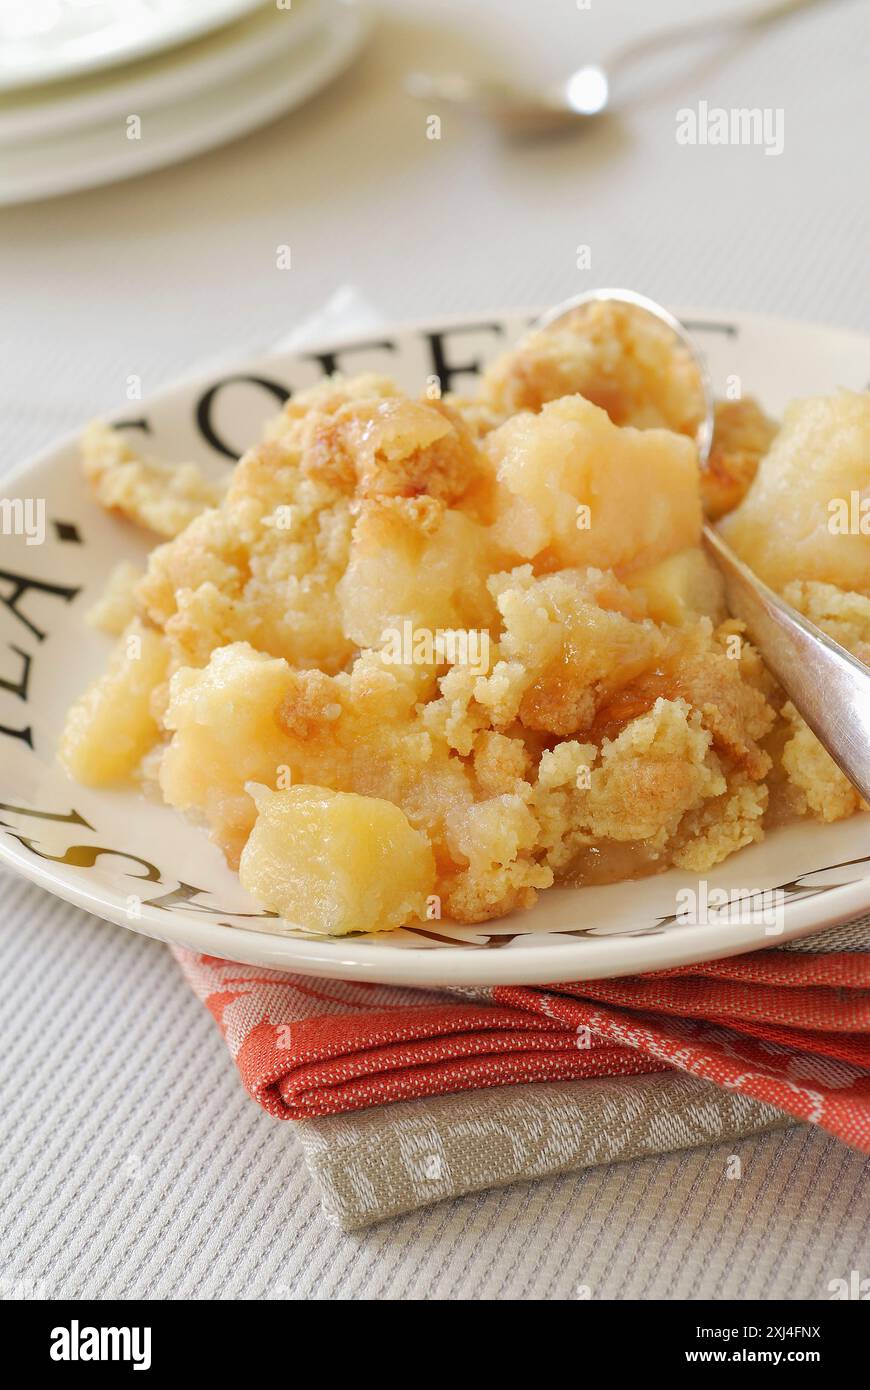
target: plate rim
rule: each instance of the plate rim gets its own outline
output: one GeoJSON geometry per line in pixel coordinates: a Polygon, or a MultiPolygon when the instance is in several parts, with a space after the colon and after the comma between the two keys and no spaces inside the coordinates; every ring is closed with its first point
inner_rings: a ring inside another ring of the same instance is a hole
{"type": "MultiPolygon", "coordinates": [[[[396,337],[446,330],[495,315],[502,319],[534,319],[543,312],[540,306],[508,306],[501,308],[484,308],[447,314],[386,321],[382,324],[320,334],[296,346],[265,345],[261,348],[253,347],[238,358],[222,356],[193,366],[159,386],[136,405],[142,408],[165,405],[173,396],[226,374],[239,375],[288,362],[300,356],[327,350],[337,350],[369,340],[373,334],[389,333],[396,337]]],[[[834,333],[870,348],[870,332],[822,321],[804,320],[789,316],[736,308],[729,309],[691,305],[677,307],[672,310],[680,319],[728,317],[752,324],[834,333]]],[[[12,481],[49,463],[55,454],[79,444],[82,428],[81,424],[0,473],[3,480],[12,481]]],[[[129,414],[129,402],[101,413],[101,417],[111,424],[129,414]]]]}
{"type": "Polygon", "coordinates": [[[141,915],[134,924],[121,907],[66,879],[53,880],[51,870],[17,855],[13,846],[0,835],[0,861],[51,894],[108,922],[172,946],[232,961],[298,974],[423,988],[545,985],[642,974],[720,959],[774,947],[858,917],[870,908],[870,876],[826,891],[824,900],[831,910],[812,914],[819,898],[808,898],[790,905],[791,923],[759,943],[756,926],[744,933],[738,925],[731,939],[722,939],[723,925],[709,924],[671,928],[667,933],[650,930],[620,934],[619,941],[633,940],[635,947],[631,968],[614,969],[607,962],[611,937],[585,937],[576,948],[585,957],[582,972],[559,965],[559,958],[571,949],[543,948],[538,959],[528,959],[534,948],[519,951],[460,945],[429,949],[378,945],[368,957],[342,958],[343,943],[355,943],[356,937],[303,938],[196,920],[193,915],[178,914],[179,933],[165,930],[173,921],[142,904],[141,915]],[[289,960],[282,949],[290,942],[294,950],[289,960]],[[226,933],[232,933],[232,942],[222,948],[226,933]],[[678,949],[679,933],[685,933],[685,945],[678,949]]]}
{"type": "MultiPolygon", "coordinates": [[[[48,172],[29,177],[20,173],[0,182],[0,207],[14,207],[80,193],[154,173],[223,147],[245,137],[305,104],[339,77],[354,60],[370,34],[374,18],[366,0],[335,0],[319,14],[319,22],[286,53],[271,53],[243,72],[230,75],[221,86],[221,98],[225,98],[229,88],[243,89],[244,98],[217,113],[206,105],[190,128],[154,139],[148,148],[132,154],[127,140],[122,154],[92,157],[84,167],[71,163],[65,172],[56,162],[48,172]],[[251,77],[268,73],[265,91],[256,85],[251,93],[251,77]],[[307,63],[299,61],[307,54],[307,63]]],[[[188,113],[193,104],[202,108],[212,93],[208,87],[176,102],[174,108],[188,113]]],[[[80,138],[101,138],[103,121],[75,128],[80,138]]],[[[3,144],[2,149],[30,153],[38,144],[51,145],[51,136],[30,145],[3,144]]]]}
{"type": "Polygon", "coordinates": [[[41,76],[30,75],[19,80],[0,74],[0,94],[10,94],[30,87],[49,87],[56,82],[132,63],[149,55],[162,52],[190,41],[201,35],[233,24],[254,11],[264,0],[222,0],[221,16],[217,17],[204,6],[197,15],[190,16],[186,23],[176,21],[170,32],[162,35],[152,30],[150,38],[147,32],[128,46],[106,50],[77,62],[71,68],[56,64],[44,70],[41,76]]]}
{"type": "MultiPolygon", "coordinates": [[[[142,916],[133,923],[119,901],[58,875],[56,870],[30,857],[12,841],[0,835],[0,863],[54,895],[102,919],[174,946],[285,971],[341,979],[361,979],[422,988],[450,986],[537,985],[625,975],[624,963],[618,970],[607,964],[612,936],[584,937],[575,950],[544,949],[529,961],[534,948],[516,951],[461,945],[412,949],[381,944],[366,957],[342,955],[342,942],[352,951],[357,937],[304,938],[197,920],[193,914],[178,914],[178,931],[173,931],[173,920],[142,904],[142,916]],[[558,962],[567,953],[573,964],[558,962]]],[[[772,947],[870,912],[870,877],[826,889],[821,913],[819,895],[789,904],[789,925],[759,942],[757,925],[748,933],[732,926],[733,936],[722,937],[729,924],[703,924],[660,932],[645,928],[619,935],[634,942],[631,975],[686,965],[772,947]]],[[[165,384],[142,401],[143,409],[165,405],[223,374],[288,364],[319,347],[337,349],[371,338],[372,327],[327,333],[297,347],[279,348],[219,363],[204,363],[165,384]]],[[[388,322],[376,331],[400,338],[467,325],[488,315],[503,320],[535,316],[535,308],[505,308],[388,322]]],[[[779,330],[794,325],[806,330],[835,333],[870,347],[870,333],[776,315],[706,307],[678,310],[683,318],[720,316],[779,330]]],[[[64,454],[77,446],[81,431],[72,431],[4,473],[4,486],[58,463],[64,454]]],[[[125,413],[121,407],[106,416],[110,420],[125,413]]]]}
{"type": "Polygon", "coordinates": [[[0,110],[0,148],[26,149],[50,142],[56,134],[90,129],[133,109],[145,111],[196,95],[214,84],[254,70],[272,54],[283,52],[285,57],[309,38],[334,10],[334,0],[303,0],[294,27],[277,41],[278,10],[255,9],[238,20],[198,36],[190,43],[174,46],[134,63],[108,69],[94,76],[105,85],[94,92],[86,80],[73,79],[35,88],[40,100],[24,110],[0,110]],[[32,132],[25,129],[32,113],[40,122],[32,132]],[[241,40],[241,54],[231,36],[236,30],[241,40]],[[59,94],[57,89],[75,85],[75,90],[59,94]],[[170,65],[167,97],[167,71],[159,65],[170,65]],[[193,74],[194,86],[188,85],[193,74]]]}

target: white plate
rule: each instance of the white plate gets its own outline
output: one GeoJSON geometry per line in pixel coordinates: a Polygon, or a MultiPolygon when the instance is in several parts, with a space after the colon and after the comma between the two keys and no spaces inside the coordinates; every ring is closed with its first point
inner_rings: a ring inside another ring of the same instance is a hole
{"type": "Polygon", "coordinates": [[[2,0],[0,7],[0,91],[47,82],[125,62],[190,39],[196,35],[232,21],[264,4],[264,0],[2,0]]]}
{"type": "MultiPolygon", "coordinates": [[[[84,616],[117,561],[144,555],[146,548],[137,532],[107,516],[92,502],[81,479],[75,442],[67,440],[4,482],[6,497],[45,498],[49,523],[45,544],[28,546],[24,538],[4,538],[0,594],[11,597],[16,574],[59,589],[22,591],[17,616],[0,605],[0,724],[13,731],[31,728],[32,746],[14,733],[0,734],[0,858],[52,892],[116,923],[214,955],[304,973],[430,986],[561,981],[637,973],[772,945],[870,910],[870,818],[863,816],[829,826],[806,822],[770,834],[764,844],[743,851],[706,876],[709,886],[746,891],[782,889],[785,901],[781,934],[769,935],[762,923],[685,925],[674,922],[677,889],[698,886],[698,879],[682,871],[608,887],[547,890],[533,910],[471,928],[442,921],[381,936],[323,939],[276,933],[204,834],[167,808],[147,802],[132,791],[93,791],[73,785],[56,765],[54,751],[67,706],[104,663],[110,642],[85,626],[84,616]],[[28,664],[26,699],[13,692],[28,664]]],[[[248,444],[284,394],[312,384],[336,359],[309,352],[272,356],[215,377],[192,379],[119,416],[150,449],[168,458],[196,457],[216,475],[248,444]]],[[[793,396],[866,385],[870,379],[870,337],[747,315],[685,311],[705,349],[718,390],[735,375],[775,413],[793,396]]],[[[359,340],[336,360],[348,370],[386,370],[413,392],[435,371],[447,388],[471,384],[468,363],[479,363],[522,331],[528,315],[500,313],[374,335],[374,346],[359,340]],[[444,362],[467,369],[451,378],[444,362]]]]}
{"type": "Polygon", "coordinates": [[[369,18],[356,0],[321,0],[324,20],[288,51],[279,51],[208,88],[147,110],[141,117],[141,139],[127,139],[127,115],[141,115],[134,110],[48,139],[4,146],[0,163],[0,205],[54,196],[131,177],[173,163],[247,133],[301,103],[338,75],[355,56],[369,29],[369,18]]]}
{"type": "Polygon", "coordinates": [[[285,54],[309,37],[325,15],[321,0],[295,0],[291,10],[263,7],[244,19],[161,54],[95,75],[0,95],[0,145],[33,142],[133,113],[140,114],[186,99],[238,77],[270,58],[285,54]]]}

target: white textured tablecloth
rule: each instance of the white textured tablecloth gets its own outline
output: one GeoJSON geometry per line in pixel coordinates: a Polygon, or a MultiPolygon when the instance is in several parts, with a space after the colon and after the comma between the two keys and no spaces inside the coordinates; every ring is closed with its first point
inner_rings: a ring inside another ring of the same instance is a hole
{"type": "MultiPolygon", "coordinates": [[[[140,375],[146,394],[202,359],[270,343],[349,280],[389,316],[406,318],[553,300],[596,284],[631,284],[667,302],[745,308],[862,327],[870,321],[865,153],[870,114],[870,7],[862,0],[832,0],[793,18],[702,77],[689,75],[630,117],[571,137],[509,149],[490,132],[445,115],[441,141],[426,140],[425,114],[400,92],[406,68],[502,59],[545,74],[600,56],[633,30],[728,8],[728,1],[670,0],[652,8],[611,0],[440,3],[393,0],[366,56],[340,85],[267,130],[197,161],[123,185],[0,213],[2,466],[121,401],[129,374],[140,375]],[[783,108],[786,148],[775,158],[756,148],[679,147],[674,138],[676,109],[698,103],[783,108]],[[276,269],[276,247],[292,246],[292,271],[276,269]],[[576,269],[578,245],[590,246],[592,270],[576,269]]],[[[177,1298],[420,1298],[563,1297],[650,1298],[829,1298],[828,1281],[868,1265],[866,1162],[820,1134],[802,1129],[737,1144],[744,1177],[726,1178],[727,1150],[709,1149],[607,1168],[461,1200],[348,1236],[326,1224],[291,1128],[261,1114],[246,1096],[212,1021],[188,991],[164,947],[103,923],[0,875],[0,1068],[0,1294],[177,1298]]]]}

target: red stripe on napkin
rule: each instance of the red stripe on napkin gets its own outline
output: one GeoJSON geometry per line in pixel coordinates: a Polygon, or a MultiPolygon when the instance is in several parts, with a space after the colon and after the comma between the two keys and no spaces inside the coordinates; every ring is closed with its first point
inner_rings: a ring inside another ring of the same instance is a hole
{"type": "Polygon", "coordinates": [[[373,984],[314,979],[246,966],[175,948],[176,955],[192,987],[215,1016],[250,1094],[273,1116],[297,1120],[451,1092],[527,1082],[682,1070],[777,1107],[799,1119],[817,1124],[850,1145],[870,1154],[870,953],[852,952],[798,955],[769,950],[645,976],[535,988],[495,987],[471,998],[373,984]]]}

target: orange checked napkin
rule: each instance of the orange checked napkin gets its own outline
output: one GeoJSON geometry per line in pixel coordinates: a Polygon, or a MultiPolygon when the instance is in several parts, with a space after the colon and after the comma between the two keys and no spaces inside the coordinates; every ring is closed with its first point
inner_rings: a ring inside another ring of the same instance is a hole
{"type": "Polygon", "coordinates": [[[458,995],[289,975],[177,949],[175,953],[192,987],[214,1015],[250,1095],[274,1117],[300,1121],[455,1093],[533,1083],[679,1072],[821,1127],[852,1147],[870,1153],[870,919],[789,946],[643,976],[535,988],[499,986],[458,995]]]}

